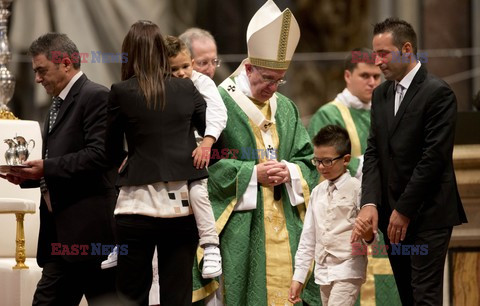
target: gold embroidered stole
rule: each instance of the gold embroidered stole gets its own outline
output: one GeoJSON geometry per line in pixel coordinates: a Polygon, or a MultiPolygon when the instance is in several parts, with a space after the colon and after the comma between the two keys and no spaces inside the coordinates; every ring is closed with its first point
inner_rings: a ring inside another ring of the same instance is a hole
{"type": "MultiPolygon", "coordinates": [[[[288,293],[293,275],[292,261],[289,240],[289,235],[286,227],[286,223],[282,200],[274,201],[273,187],[267,187],[261,186],[263,201],[265,238],[266,268],[266,281],[268,305],[283,305],[288,304],[288,293]]],[[[267,161],[264,144],[260,128],[249,119],[250,125],[255,135],[257,148],[259,153],[259,162],[262,163],[267,161]]],[[[271,121],[271,111],[270,104],[268,101],[262,105],[256,105],[265,117],[271,121]]],[[[278,148],[279,143],[279,139],[275,123],[270,128],[274,148],[278,148]]]]}

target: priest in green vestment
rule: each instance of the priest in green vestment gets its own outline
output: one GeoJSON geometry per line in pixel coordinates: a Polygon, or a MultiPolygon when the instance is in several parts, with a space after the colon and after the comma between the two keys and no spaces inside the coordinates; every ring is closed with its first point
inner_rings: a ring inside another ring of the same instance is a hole
{"type": "Polygon", "coordinates": [[[380,83],[381,69],[375,65],[375,58],[372,50],[365,48],[358,48],[351,51],[344,61],[344,78],[346,83],[346,87],[342,92],[338,94],[334,100],[320,107],[317,111],[311,118],[308,128],[308,133],[312,139],[322,127],[331,124],[340,125],[348,131],[352,144],[352,158],[348,168],[352,176],[354,176],[360,179],[362,173],[363,155],[366,149],[367,143],[367,139],[370,127],[370,115],[371,99],[373,91],[380,83]]]}
{"type": "MultiPolygon", "coordinates": [[[[220,234],[220,246],[223,262],[223,275],[217,280],[202,280],[199,271],[194,269],[194,301],[205,299],[205,304],[220,305],[291,305],[288,301],[288,292],[293,274],[294,259],[302,229],[304,215],[309,199],[310,191],[319,180],[311,160],[313,151],[308,134],[301,122],[297,108],[291,100],[276,91],[285,82],[284,77],[301,34],[297,23],[289,8],[282,12],[269,0],[259,9],[250,22],[247,31],[248,56],[234,73],[218,87],[228,111],[228,123],[223,135],[228,153],[222,150],[222,156],[213,150],[211,158],[223,158],[209,168],[209,194],[216,221],[217,230],[220,234]]],[[[320,296],[318,288],[311,277],[304,292],[303,298],[310,305],[319,305],[320,296]]]]}

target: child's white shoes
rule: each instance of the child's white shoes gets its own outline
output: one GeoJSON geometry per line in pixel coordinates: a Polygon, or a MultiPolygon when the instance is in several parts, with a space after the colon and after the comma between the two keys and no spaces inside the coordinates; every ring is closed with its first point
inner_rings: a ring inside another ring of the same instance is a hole
{"type": "Polygon", "coordinates": [[[101,265],[101,269],[106,269],[117,266],[118,256],[118,246],[115,246],[115,247],[111,253],[108,256],[106,260],[102,261],[101,265]]]}
{"type": "Polygon", "coordinates": [[[213,278],[218,276],[222,274],[222,261],[220,253],[220,249],[216,246],[207,246],[204,250],[203,266],[202,273],[202,278],[213,278]]]}

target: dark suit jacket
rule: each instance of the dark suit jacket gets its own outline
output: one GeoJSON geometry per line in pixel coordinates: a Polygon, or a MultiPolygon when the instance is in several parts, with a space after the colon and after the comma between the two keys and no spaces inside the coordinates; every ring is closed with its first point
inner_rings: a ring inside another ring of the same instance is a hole
{"type": "Polygon", "coordinates": [[[192,151],[197,147],[194,136],[194,127],[203,135],[205,128],[205,119],[206,103],[194,86],[191,80],[168,77],[165,81],[165,109],[147,109],[144,95],[140,91],[137,77],[133,77],[127,80],[113,85],[110,92],[108,104],[106,149],[107,155],[116,165],[120,165],[126,155],[123,149],[124,134],[128,145],[128,161],[121,171],[118,182],[120,186],[144,185],[164,181],[197,180],[208,176],[207,170],[197,170],[193,165],[192,151]]]}
{"type": "Polygon", "coordinates": [[[377,204],[379,212],[379,225],[384,234],[388,225],[390,215],[393,209],[410,218],[411,222],[409,229],[425,230],[457,225],[467,221],[457,188],[452,159],[456,113],[456,99],[454,93],[445,82],[427,73],[426,68],[422,65],[407,91],[395,117],[394,114],[394,81],[386,81],[374,91],[372,99],[371,126],[367,149],[364,158],[362,186],[362,204],[371,203],[377,204]]]}
{"type": "MultiPolygon", "coordinates": [[[[115,243],[113,236],[113,211],[116,199],[116,193],[114,187],[115,170],[106,161],[104,151],[104,136],[106,124],[106,112],[108,93],[108,89],[89,80],[83,74],[74,84],[62,104],[52,130],[48,133],[48,118],[46,122],[43,133],[43,158],[48,148],[48,158],[44,162],[44,175],[50,194],[53,213],[49,213],[42,196],[40,207],[40,229],[37,253],[37,261],[40,266],[51,259],[52,243],[61,243],[68,246],[70,252],[73,245],[89,245],[88,253],[91,254],[92,243],[98,243],[111,245],[115,243]]],[[[101,258],[101,257],[81,256],[62,256],[68,261],[82,261],[101,258]]]]}

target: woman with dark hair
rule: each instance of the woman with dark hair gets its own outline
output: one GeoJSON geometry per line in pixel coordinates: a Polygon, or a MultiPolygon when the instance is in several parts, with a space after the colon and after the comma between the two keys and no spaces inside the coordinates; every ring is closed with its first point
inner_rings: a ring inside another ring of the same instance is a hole
{"type": "Polygon", "coordinates": [[[123,305],[148,305],[148,297],[152,279],[152,257],[156,245],[158,249],[158,265],[161,305],[192,305],[192,269],[194,256],[198,241],[197,227],[188,200],[188,183],[208,176],[206,169],[195,169],[191,153],[196,147],[194,127],[204,134],[206,104],[190,80],[170,77],[170,68],[163,38],[157,25],[148,21],[139,21],[132,25],[123,42],[122,52],[128,59],[122,66],[122,82],[112,85],[108,103],[106,150],[108,157],[119,167],[128,154],[127,162],[120,168],[118,183],[120,191],[115,210],[119,245],[117,288],[123,305]],[[128,153],[124,151],[124,135],[128,148],[128,153]]]}

